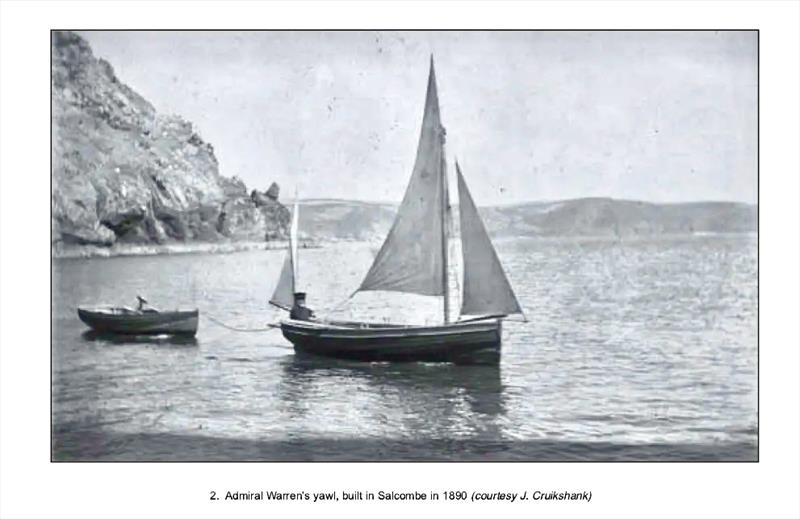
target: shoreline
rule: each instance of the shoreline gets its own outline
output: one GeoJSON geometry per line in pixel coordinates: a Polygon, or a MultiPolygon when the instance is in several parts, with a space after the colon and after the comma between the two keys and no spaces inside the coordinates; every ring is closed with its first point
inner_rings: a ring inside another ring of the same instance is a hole
{"type": "Polygon", "coordinates": [[[214,253],[228,253],[255,250],[272,250],[287,249],[289,240],[276,240],[271,242],[249,241],[223,242],[202,242],[159,244],[116,244],[108,247],[89,245],[82,245],[61,247],[51,246],[51,259],[79,259],[136,256],[176,255],[183,254],[214,253]]]}
{"type": "MultiPolygon", "coordinates": [[[[110,258],[114,257],[194,254],[221,254],[257,250],[278,250],[288,248],[288,240],[276,240],[268,242],[250,241],[173,243],[165,244],[116,244],[109,247],[91,245],[51,246],[51,259],[67,259],[110,258]]],[[[572,235],[552,236],[548,235],[508,236],[500,235],[494,238],[499,242],[516,239],[532,239],[546,241],[574,240],[580,242],[599,240],[625,242],[659,239],[694,238],[750,236],[757,238],[758,232],[715,232],[673,233],[623,236],[619,237],[611,235],[572,235]]],[[[301,248],[318,249],[332,244],[362,242],[371,244],[375,240],[331,239],[329,240],[310,240],[301,244],[301,248]]]]}

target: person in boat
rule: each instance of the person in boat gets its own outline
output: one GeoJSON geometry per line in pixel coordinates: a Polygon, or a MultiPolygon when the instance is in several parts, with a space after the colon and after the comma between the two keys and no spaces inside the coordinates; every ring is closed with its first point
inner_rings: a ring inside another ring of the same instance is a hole
{"type": "Polygon", "coordinates": [[[306,306],[306,294],[303,292],[296,292],[294,295],[294,303],[290,311],[290,318],[294,320],[307,321],[311,320],[314,316],[313,311],[306,306]]]}
{"type": "Polygon", "coordinates": [[[138,295],[136,296],[138,303],[137,312],[144,313],[158,313],[158,310],[150,306],[147,300],[142,297],[138,295]]]}

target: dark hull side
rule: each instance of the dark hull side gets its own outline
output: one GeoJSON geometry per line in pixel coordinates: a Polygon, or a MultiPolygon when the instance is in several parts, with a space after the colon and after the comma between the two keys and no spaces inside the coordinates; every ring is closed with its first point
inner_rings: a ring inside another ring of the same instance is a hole
{"type": "Polygon", "coordinates": [[[199,315],[198,310],[155,313],[150,313],[134,315],[114,315],[83,309],[78,309],[79,318],[94,330],[103,333],[139,335],[160,335],[165,334],[187,336],[195,336],[198,327],[199,315]]]}
{"type": "Polygon", "coordinates": [[[323,323],[288,320],[280,323],[284,337],[292,343],[297,351],[338,358],[373,362],[378,361],[417,362],[451,362],[459,364],[498,364],[500,359],[501,341],[501,320],[496,320],[435,326],[367,326],[363,327],[349,326],[327,326],[323,323]]]}

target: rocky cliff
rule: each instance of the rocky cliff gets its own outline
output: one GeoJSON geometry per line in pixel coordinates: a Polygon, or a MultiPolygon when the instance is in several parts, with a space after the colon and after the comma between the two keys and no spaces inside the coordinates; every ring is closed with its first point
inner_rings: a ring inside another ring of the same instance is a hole
{"type": "Polygon", "coordinates": [[[212,145],[204,141],[191,124],[178,116],[158,114],[150,103],[118,79],[109,63],[94,56],[87,42],[72,32],[52,32],[52,241],[56,248],[72,245],[110,246],[116,243],[161,243],[195,241],[270,240],[287,237],[290,213],[277,199],[277,184],[268,193],[248,195],[248,191],[241,179],[221,177],[212,145]]]}

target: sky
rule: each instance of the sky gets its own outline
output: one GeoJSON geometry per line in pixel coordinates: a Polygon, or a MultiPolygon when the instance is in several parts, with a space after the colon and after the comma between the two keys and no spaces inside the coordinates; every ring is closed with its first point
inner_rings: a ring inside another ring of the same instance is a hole
{"type": "Polygon", "coordinates": [[[284,195],[298,190],[302,198],[336,198],[390,202],[401,200],[412,169],[421,125],[430,54],[434,55],[450,168],[456,156],[478,206],[602,196],[660,202],[725,200],[753,203],[757,202],[757,33],[746,32],[433,32],[82,32],[96,55],[111,62],[119,78],[150,101],[159,112],[178,114],[194,123],[197,133],[213,144],[223,175],[241,177],[249,188],[265,189],[275,180],[284,195]]]}

